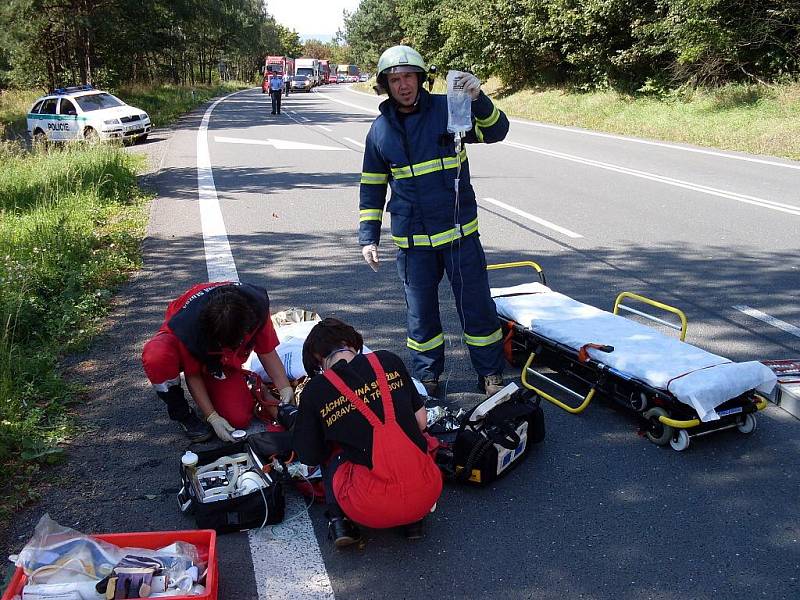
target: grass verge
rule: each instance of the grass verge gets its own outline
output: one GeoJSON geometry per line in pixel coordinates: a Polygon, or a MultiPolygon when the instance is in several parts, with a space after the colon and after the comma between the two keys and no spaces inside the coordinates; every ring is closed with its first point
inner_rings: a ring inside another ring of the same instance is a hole
{"type": "MultiPolygon", "coordinates": [[[[772,86],[758,85],[730,85],[715,89],[683,90],[660,96],[642,94],[633,96],[610,91],[580,93],[563,89],[525,89],[513,92],[502,88],[498,80],[490,79],[483,88],[509,116],[612,133],[800,160],[800,81],[772,86]]],[[[440,78],[436,83],[435,92],[445,93],[444,81],[440,78]]],[[[371,92],[371,82],[354,86],[361,91],[371,92]]]]}
{"type": "MultiPolygon", "coordinates": [[[[115,290],[140,264],[140,247],[147,221],[147,198],[137,186],[136,175],[146,159],[113,145],[88,146],[79,144],[28,151],[17,141],[0,142],[0,281],[0,465],[8,475],[0,485],[0,522],[6,523],[15,510],[36,497],[35,479],[45,465],[61,460],[60,444],[79,424],[70,416],[70,407],[80,395],[80,389],[63,378],[57,364],[66,354],[85,348],[99,329],[115,290]]],[[[182,114],[211,99],[248,86],[237,82],[183,89],[176,86],[133,86],[113,91],[126,101],[148,111],[156,127],[166,125],[182,114]]],[[[25,132],[25,113],[42,90],[19,90],[0,93],[0,138],[20,140],[25,132]]]]}
{"type": "Polygon", "coordinates": [[[136,173],[144,159],[118,147],[77,145],[29,154],[16,145],[5,143],[0,150],[0,242],[0,464],[8,475],[0,486],[0,520],[6,522],[11,513],[36,495],[30,483],[43,464],[55,462],[62,456],[58,445],[70,432],[69,406],[76,398],[78,389],[61,378],[57,362],[67,353],[83,348],[97,331],[115,290],[133,269],[139,268],[140,244],[146,225],[146,199],[136,185],[136,173]]]}

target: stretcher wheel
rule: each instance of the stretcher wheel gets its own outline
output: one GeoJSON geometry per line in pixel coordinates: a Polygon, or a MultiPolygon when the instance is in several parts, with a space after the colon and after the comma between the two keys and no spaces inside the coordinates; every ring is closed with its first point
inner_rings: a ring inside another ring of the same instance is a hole
{"type": "Polygon", "coordinates": [[[757,420],[754,414],[746,414],[741,422],[738,423],[737,427],[740,432],[746,434],[751,434],[756,430],[757,426],[757,420]]]}
{"type": "Polygon", "coordinates": [[[673,428],[660,422],[659,419],[660,416],[668,416],[667,411],[660,407],[654,407],[644,412],[644,417],[649,423],[649,427],[645,434],[648,439],[656,445],[663,446],[670,442],[673,436],[673,428]]]}
{"type": "Polygon", "coordinates": [[[671,448],[679,452],[684,451],[689,448],[690,442],[690,436],[685,429],[678,430],[676,435],[671,438],[670,443],[671,448]]]}

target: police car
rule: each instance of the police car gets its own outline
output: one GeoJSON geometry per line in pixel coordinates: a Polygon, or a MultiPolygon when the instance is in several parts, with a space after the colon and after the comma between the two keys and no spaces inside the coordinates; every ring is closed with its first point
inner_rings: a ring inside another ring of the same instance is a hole
{"type": "Polygon", "coordinates": [[[139,141],[145,140],[151,128],[151,122],[148,114],[142,110],[131,106],[109,93],[94,89],[90,85],[55,89],[53,93],[42,97],[34,103],[27,115],[27,124],[28,132],[35,141],[57,141],[84,140],[92,142],[113,139],[139,141]]]}

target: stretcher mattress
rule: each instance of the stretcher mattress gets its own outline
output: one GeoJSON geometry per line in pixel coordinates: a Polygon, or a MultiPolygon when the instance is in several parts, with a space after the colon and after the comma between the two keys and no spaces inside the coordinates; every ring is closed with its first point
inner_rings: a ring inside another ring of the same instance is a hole
{"type": "Polygon", "coordinates": [[[720,419],[714,409],[726,401],[754,389],[767,395],[777,382],[771,369],[756,361],[737,363],[666,335],[648,326],[577,301],[536,282],[506,288],[491,288],[499,315],[511,320],[541,336],[577,351],[586,344],[593,343],[613,346],[615,351],[607,353],[594,349],[587,350],[590,357],[610,367],[623,377],[636,379],[660,390],[669,392],[681,402],[694,408],[702,422],[720,419]]]}

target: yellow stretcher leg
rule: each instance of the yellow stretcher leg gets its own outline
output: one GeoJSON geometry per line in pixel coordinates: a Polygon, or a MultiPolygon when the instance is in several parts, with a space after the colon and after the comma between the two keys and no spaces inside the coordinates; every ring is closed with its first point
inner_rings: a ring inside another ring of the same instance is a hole
{"type": "MultiPolygon", "coordinates": [[[[689,429],[697,426],[702,422],[698,419],[682,420],[673,419],[662,415],[657,418],[662,423],[671,427],[679,429],[689,429]]],[[[755,410],[760,411],[767,407],[767,400],[759,394],[753,394],[758,400],[755,410]]]]}
{"type": "Polygon", "coordinates": [[[591,388],[585,397],[550,378],[533,370],[531,366],[535,358],[535,353],[531,352],[530,356],[522,370],[521,377],[522,384],[528,389],[532,390],[545,399],[566,411],[572,414],[579,414],[587,408],[595,394],[595,387],[591,388]],[[580,405],[576,407],[570,406],[547,393],[528,382],[528,372],[562,390],[581,401],[580,405]]]}

